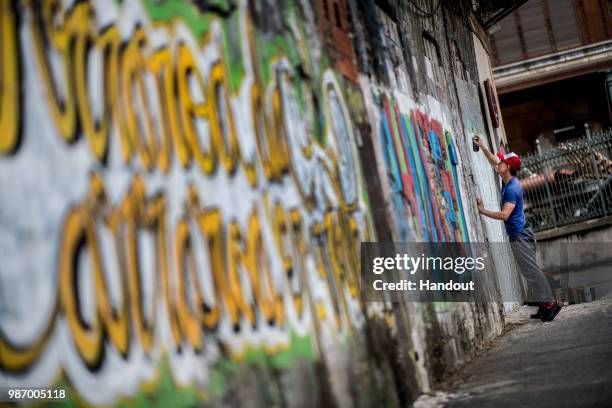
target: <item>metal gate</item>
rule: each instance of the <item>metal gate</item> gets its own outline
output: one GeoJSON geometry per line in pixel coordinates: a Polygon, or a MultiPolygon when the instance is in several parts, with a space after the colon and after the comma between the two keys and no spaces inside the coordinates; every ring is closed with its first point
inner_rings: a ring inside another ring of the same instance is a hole
{"type": "Polygon", "coordinates": [[[546,149],[541,149],[538,143],[536,152],[523,157],[522,168],[518,175],[524,192],[524,211],[529,223],[535,231],[541,231],[608,215],[612,215],[612,129],[594,134],[586,127],[586,136],[546,149]]]}

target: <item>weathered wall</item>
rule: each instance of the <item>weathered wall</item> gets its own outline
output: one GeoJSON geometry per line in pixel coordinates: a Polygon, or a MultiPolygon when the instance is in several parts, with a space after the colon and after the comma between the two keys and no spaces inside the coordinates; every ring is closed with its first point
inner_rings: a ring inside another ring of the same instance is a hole
{"type": "MultiPolygon", "coordinates": [[[[496,243],[491,246],[493,253],[492,257],[496,266],[499,289],[503,299],[508,300],[503,304],[506,311],[512,310],[520,302],[522,290],[520,283],[521,279],[514,262],[514,258],[508,245],[498,244],[506,240],[506,234],[503,224],[482,216],[482,221],[485,227],[488,241],[496,243]]],[[[470,163],[472,163],[473,176],[477,193],[483,200],[485,208],[499,208],[501,183],[490,167],[484,155],[470,151],[470,163]]],[[[475,53],[478,71],[478,85],[470,84],[459,80],[458,89],[465,89],[458,94],[465,96],[461,100],[462,112],[467,111],[462,107],[476,104],[479,93],[481,104],[487,99],[483,84],[487,79],[494,83],[491,64],[486,50],[480,38],[473,34],[475,53]]],[[[491,149],[502,144],[507,145],[503,117],[499,115],[498,120],[500,124],[499,128],[494,128],[489,113],[485,108],[485,114],[480,120],[476,114],[476,105],[469,109],[470,116],[464,119],[465,126],[469,131],[477,133],[485,137],[491,149]]]]}
{"type": "Polygon", "coordinates": [[[74,402],[98,405],[126,404],[189,405],[404,405],[428,389],[502,327],[497,288],[474,304],[363,304],[358,296],[359,242],[371,240],[483,241],[489,234],[470,205],[477,191],[470,181],[474,170],[465,120],[482,114],[470,90],[479,83],[471,34],[465,26],[448,30],[445,25],[465,17],[460,10],[440,9],[432,20],[400,6],[393,17],[399,22],[403,65],[390,61],[393,50],[387,45],[375,2],[339,2],[339,18],[331,26],[319,1],[314,8],[308,1],[211,2],[170,0],[78,1],[0,0],[0,313],[0,385],[65,386],[74,402]],[[426,26],[442,50],[439,67],[427,66],[420,34],[426,26]],[[464,91],[457,87],[456,73],[447,62],[453,40],[465,54],[464,91]],[[351,24],[356,35],[355,51],[347,41],[351,24]],[[329,41],[326,31],[341,41],[329,41]]]}
{"type": "MultiPolygon", "coordinates": [[[[612,263],[612,256],[606,243],[612,242],[612,227],[609,220],[606,224],[588,227],[594,220],[583,222],[585,228],[577,232],[539,240],[539,247],[538,260],[543,270],[552,273],[557,273],[564,269],[572,271],[578,270],[582,267],[587,267],[595,265],[608,264],[612,263]]],[[[578,225],[565,226],[567,227],[577,227],[578,225]]],[[[558,229],[562,231],[563,227],[558,229]]]]}
{"type": "MultiPolygon", "coordinates": [[[[558,228],[556,231],[550,230],[541,232],[542,239],[538,238],[538,262],[544,272],[555,280],[559,286],[555,287],[561,291],[561,296],[566,296],[566,289],[574,290],[582,288],[594,289],[595,298],[600,298],[612,291],[612,255],[610,251],[610,243],[612,239],[612,217],[604,217],[558,228]]],[[[574,301],[568,296],[565,301],[574,301]]]]}
{"type": "MultiPolygon", "coordinates": [[[[483,154],[472,152],[471,139],[474,134],[488,135],[488,119],[477,95],[483,80],[491,77],[489,61],[483,61],[467,16],[468,5],[457,2],[434,9],[429,2],[419,2],[420,10],[407,1],[394,3],[360,2],[363,18],[356,19],[366,37],[362,46],[357,42],[357,55],[365,54],[365,74],[361,82],[372,123],[378,124],[372,136],[379,144],[379,160],[385,165],[379,170],[387,184],[382,187],[395,240],[468,240],[482,242],[504,242],[503,225],[481,221],[474,204],[475,196],[482,196],[490,209],[498,207],[496,180],[483,154]],[[376,31],[376,17],[383,13],[394,21],[402,48],[392,46],[394,39],[376,31]],[[409,77],[409,86],[404,88],[397,66],[407,66],[404,76],[409,77]],[[385,53],[372,51],[383,48],[385,53]]],[[[423,309],[419,304],[411,321],[417,333],[416,347],[421,347],[428,357],[417,364],[429,381],[425,386],[436,383],[440,373],[465,361],[480,344],[501,329],[501,312],[497,304],[491,303],[504,290],[511,293],[505,299],[510,299],[520,288],[516,273],[508,257],[508,248],[502,244],[491,246],[491,258],[496,268],[497,282],[493,282],[488,298],[470,305],[448,304],[423,309]]],[[[506,311],[514,305],[506,304],[506,311]]]]}

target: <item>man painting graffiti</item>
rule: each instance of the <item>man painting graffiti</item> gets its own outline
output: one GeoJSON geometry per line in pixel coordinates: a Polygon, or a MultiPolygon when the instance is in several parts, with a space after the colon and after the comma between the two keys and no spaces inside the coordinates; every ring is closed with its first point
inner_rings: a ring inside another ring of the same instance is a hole
{"type": "Polygon", "coordinates": [[[504,154],[500,153],[494,154],[486,147],[480,137],[476,136],[473,141],[482,149],[486,157],[502,180],[503,184],[501,195],[501,211],[491,211],[485,209],[481,198],[477,198],[477,203],[480,214],[496,220],[503,220],[511,244],[511,248],[521,273],[528,283],[528,293],[527,300],[531,302],[535,301],[538,305],[538,311],[530,317],[540,319],[544,322],[552,321],[562,308],[556,301],[551,286],[537,263],[536,254],[537,247],[533,231],[527,224],[523,209],[523,192],[516,176],[521,166],[520,157],[514,153],[504,154]]]}

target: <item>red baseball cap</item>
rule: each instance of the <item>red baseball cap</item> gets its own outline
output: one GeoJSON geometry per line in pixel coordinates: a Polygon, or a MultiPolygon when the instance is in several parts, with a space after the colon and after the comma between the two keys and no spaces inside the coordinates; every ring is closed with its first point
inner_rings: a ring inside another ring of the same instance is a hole
{"type": "Polygon", "coordinates": [[[520,157],[516,154],[512,152],[508,153],[497,153],[497,157],[503,162],[507,163],[510,169],[517,171],[519,171],[521,167],[521,161],[520,157]]]}

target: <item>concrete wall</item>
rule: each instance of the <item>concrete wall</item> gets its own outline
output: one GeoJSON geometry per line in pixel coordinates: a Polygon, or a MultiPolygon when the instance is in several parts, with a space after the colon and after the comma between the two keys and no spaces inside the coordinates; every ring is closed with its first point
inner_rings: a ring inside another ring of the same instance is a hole
{"type": "MultiPolygon", "coordinates": [[[[511,250],[507,244],[507,239],[503,223],[484,217],[480,217],[486,228],[486,239],[494,244],[490,246],[492,257],[496,267],[499,289],[504,301],[504,310],[510,311],[519,304],[522,297],[520,278],[511,250]]],[[[501,184],[499,178],[488,164],[484,155],[472,152],[470,157],[477,193],[482,198],[486,208],[499,208],[501,184]]],[[[474,34],[473,35],[479,82],[477,86],[462,83],[459,85],[465,89],[463,95],[472,95],[460,103],[462,107],[476,102],[476,98],[479,93],[482,101],[486,100],[484,86],[486,80],[493,82],[492,67],[483,40],[474,34]]],[[[480,121],[477,115],[473,114],[465,120],[469,130],[485,137],[491,150],[495,150],[502,144],[507,146],[507,140],[502,115],[499,115],[499,127],[495,128],[491,119],[489,110],[485,109],[485,113],[480,121]]],[[[470,111],[477,112],[475,105],[470,111]]]]}
{"type": "MultiPolygon", "coordinates": [[[[474,174],[487,184],[492,180],[470,149],[471,134],[483,126],[475,93],[480,81],[472,34],[465,25],[467,6],[440,7],[433,19],[424,18],[406,4],[385,11],[372,2],[340,1],[339,19],[330,24],[321,2],[196,2],[173,0],[0,2],[0,259],[0,384],[10,386],[55,386],[67,389],[72,402],[96,405],[321,405],[404,405],[435,386],[445,373],[462,362],[503,327],[498,281],[482,299],[470,304],[365,304],[359,299],[359,242],[374,240],[439,240],[481,241],[500,238],[481,222],[472,203],[479,192],[472,181],[474,174]],[[424,61],[423,27],[438,44],[439,62],[424,61]],[[461,51],[465,69],[457,69],[448,62],[454,46],[461,51]],[[389,20],[397,21],[399,48],[390,42],[389,20]],[[355,38],[353,51],[344,39],[355,38]],[[326,30],[340,40],[328,41],[326,30]]],[[[504,277],[507,264],[494,264],[504,277]]]]}
{"type": "Polygon", "coordinates": [[[596,297],[602,297],[612,291],[612,254],[610,250],[610,242],[612,242],[612,217],[608,216],[543,232],[536,235],[543,236],[538,243],[538,260],[544,271],[554,277],[561,284],[562,288],[570,288],[591,287],[595,288],[596,297]]]}

